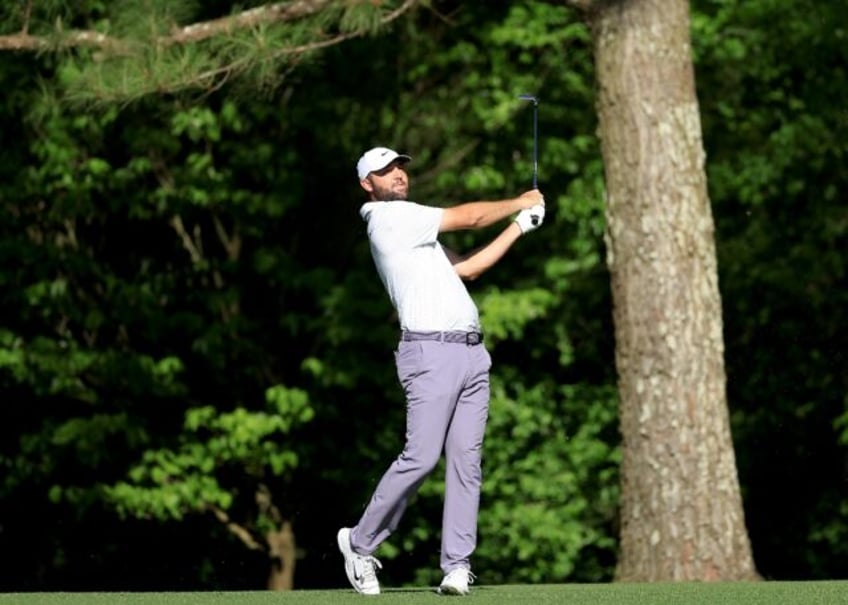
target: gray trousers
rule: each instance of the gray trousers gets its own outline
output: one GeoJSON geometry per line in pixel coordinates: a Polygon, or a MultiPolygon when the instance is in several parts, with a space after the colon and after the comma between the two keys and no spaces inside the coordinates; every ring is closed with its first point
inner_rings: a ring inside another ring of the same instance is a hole
{"type": "Polygon", "coordinates": [[[446,469],[440,565],[445,574],[458,567],[470,568],[470,557],[476,546],[479,499],[482,480],[481,457],[490,396],[489,379],[491,359],[484,346],[434,341],[401,341],[395,354],[398,376],[405,393],[407,406],[406,441],[402,452],[384,474],[359,522],[351,531],[351,548],[359,554],[370,555],[397,528],[409,500],[438,463],[444,450],[446,469]]]}

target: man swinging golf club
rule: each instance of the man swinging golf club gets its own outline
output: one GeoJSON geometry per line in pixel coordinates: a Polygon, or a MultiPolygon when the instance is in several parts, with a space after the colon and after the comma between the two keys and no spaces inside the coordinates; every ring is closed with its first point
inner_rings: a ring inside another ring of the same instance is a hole
{"type": "Polygon", "coordinates": [[[358,179],[369,200],[361,207],[376,269],[399,316],[401,334],[395,356],[398,376],[406,398],[406,441],[402,451],[382,477],[357,525],[339,530],[337,537],[347,576],[356,592],[373,595],[381,591],[375,572],[382,566],[372,553],[397,527],[408,501],[445,453],[446,471],[440,561],[444,577],[438,590],[441,594],[466,595],[474,578],[469,560],[476,546],[479,497],[482,479],[481,454],[488,409],[490,357],[484,345],[477,309],[462,280],[473,280],[497,263],[520,237],[541,225],[545,212],[543,196],[537,188],[506,200],[470,202],[447,208],[428,206],[408,201],[409,181],[405,166],[412,158],[384,147],[376,147],[363,153],[357,164],[358,179]],[[439,233],[486,227],[518,214],[489,244],[462,257],[439,244],[439,233]]]}

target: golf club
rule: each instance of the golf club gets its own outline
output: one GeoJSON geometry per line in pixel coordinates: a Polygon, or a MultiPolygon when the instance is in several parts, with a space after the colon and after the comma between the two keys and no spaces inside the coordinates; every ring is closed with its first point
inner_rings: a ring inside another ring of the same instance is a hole
{"type": "Polygon", "coordinates": [[[533,145],[533,188],[537,190],[538,160],[538,100],[536,96],[528,94],[521,94],[518,98],[525,101],[529,101],[533,103],[533,108],[534,112],[533,117],[533,136],[534,140],[533,145]]]}
{"type": "MultiPolygon", "coordinates": [[[[518,98],[525,101],[533,102],[533,179],[532,183],[533,189],[538,189],[538,185],[537,181],[538,175],[538,99],[536,96],[528,94],[521,94],[518,98]]],[[[538,217],[532,216],[532,222],[534,225],[538,224],[538,217]]]]}

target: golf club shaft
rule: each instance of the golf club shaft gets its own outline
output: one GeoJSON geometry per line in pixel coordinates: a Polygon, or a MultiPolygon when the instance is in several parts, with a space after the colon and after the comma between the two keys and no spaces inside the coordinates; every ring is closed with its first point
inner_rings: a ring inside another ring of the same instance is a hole
{"type": "Polygon", "coordinates": [[[533,188],[538,190],[538,184],[537,180],[538,174],[538,102],[534,99],[533,105],[534,107],[533,129],[534,133],[533,160],[534,165],[533,168],[533,188]]]}
{"type": "Polygon", "coordinates": [[[538,100],[536,96],[528,94],[519,94],[519,99],[532,102],[533,104],[533,180],[532,184],[534,189],[538,189],[538,100]]]}

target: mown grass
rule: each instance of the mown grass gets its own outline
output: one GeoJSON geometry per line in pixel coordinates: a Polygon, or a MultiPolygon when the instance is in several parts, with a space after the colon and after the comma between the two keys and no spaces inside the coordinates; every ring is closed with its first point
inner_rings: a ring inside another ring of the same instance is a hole
{"type": "Polygon", "coordinates": [[[818,582],[698,583],[519,585],[476,586],[468,597],[441,597],[431,588],[387,589],[380,596],[366,597],[349,590],[307,590],[284,593],[258,592],[211,592],[55,593],[24,593],[0,594],[0,604],[5,605],[287,605],[341,605],[371,602],[381,605],[405,605],[432,604],[449,599],[481,605],[709,605],[833,605],[848,604],[848,581],[824,581],[818,582]]]}

